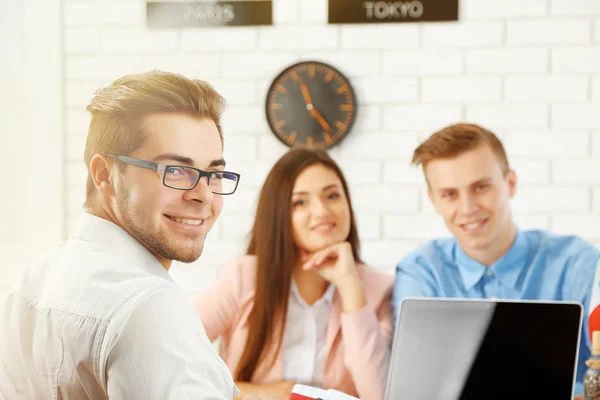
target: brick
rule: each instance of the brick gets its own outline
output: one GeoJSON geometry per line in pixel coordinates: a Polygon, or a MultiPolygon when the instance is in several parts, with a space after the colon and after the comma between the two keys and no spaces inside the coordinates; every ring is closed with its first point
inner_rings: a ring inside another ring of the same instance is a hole
{"type": "Polygon", "coordinates": [[[518,132],[510,132],[505,135],[504,144],[509,155],[530,157],[541,156],[584,156],[588,154],[589,136],[587,132],[552,132],[540,133],[518,132]]]}
{"type": "Polygon", "coordinates": [[[529,76],[511,76],[505,78],[505,99],[509,101],[583,101],[588,99],[588,78],[584,76],[539,76],[535,77],[529,76]]]}
{"type": "Polygon", "coordinates": [[[67,114],[66,123],[67,132],[76,133],[80,133],[88,131],[91,118],[90,114],[84,109],[77,109],[75,110],[67,110],[67,114]]]}
{"type": "Polygon", "coordinates": [[[421,244],[416,240],[392,240],[386,239],[382,241],[365,241],[361,242],[361,255],[365,263],[374,268],[382,270],[391,275],[395,275],[395,267],[404,257],[417,248],[421,244]]]}
{"type": "Polygon", "coordinates": [[[223,230],[222,239],[227,240],[235,239],[248,240],[250,232],[254,222],[253,214],[237,214],[227,213],[220,218],[224,228],[223,230]]]}
{"type": "Polygon", "coordinates": [[[359,187],[351,187],[351,193],[352,201],[355,212],[361,214],[376,211],[380,213],[409,212],[413,212],[418,210],[420,205],[419,193],[419,189],[394,186],[390,185],[380,186],[361,186],[359,187]]]}
{"type": "Polygon", "coordinates": [[[506,18],[521,17],[546,16],[546,0],[529,0],[525,2],[518,0],[507,0],[500,2],[493,0],[463,0],[461,7],[461,18],[470,19],[485,18],[483,19],[496,18],[502,19],[506,18]]]}
{"type": "MultiPolygon", "coordinates": [[[[540,184],[545,184],[550,182],[550,165],[548,160],[532,160],[528,158],[524,159],[520,159],[518,158],[514,159],[510,157],[510,166],[516,171],[517,177],[517,181],[519,185],[540,184]]],[[[509,151],[509,156],[513,155],[509,151]]]]}
{"type": "Polygon", "coordinates": [[[259,157],[262,159],[266,159],[277,160],[290,149],[275,137],[276,136],[269,131],[261,135],[259,141],[259,157]]]}
{"type": "Polygon", "coordinates": [[[429,240],[440,237],[446,237],[451,235],[445,226],[441,217],[434,215],[419,214],[417,215],[385,215],[384,218],[383,230],[385,239],[424,239],[429,240]]]}
{"type": "Polygon", "coordinates": [[[64,24],[67,26],[79,25],[84,26],[89,26],[97,24],[98,18],[97,1],[75,1],[65,0],[63,3],[63,12],[64,24]]]}
{"type": "Polygon", "coordinates": [[[467,105],[466,110],[467,120],[475,123],[484,125],[485,127],[494,131],[502,129],[530,129],[547,128],[548,122],[548,107],[543,104],[517,103],[505,104],[477,105],[467,105]]]}
{"type": "Polygon", "coordinates": [[[388,131],[432,131],[457,122],[462,119],[462,108],[458,105],[408,105],[406,106],[385,106],[383,111],[384,115],[384,129],[388,131]]]}
{"type": "Polygon", "coordinates": [[[116,1],[74,1],[66,0],[64,3],[64,22],[66,26],[120,26],[127,25],[141,27],[145,24],[145,2],[140,2],[136,0],[114,2],[116,1]]]}
{"type": "Polygon", "coordinates": [[[369,50],[378,49],[416,49],[419,45],[419,27],[412,24],[377,24],[373,25],[368,25],[356,26],[346,25],[341,27],[341,45],[343,49],[365,49],[369,50]]]}
{"type": "Polygon", "coordinates": [[[83,28],[65,28],[64,36],[65,38],[65,54],[86,54],[98,52],[99,34],[98,29],[83,28]]]}
{"type": "Polygon", "coordinates": [[[548,50],[543,48],[510,48],[506,49],[475,49],[466,51],[466,70],[468,74],[491,74],[520,73],[541,74],[547,72],[548,64],[548,50]]]}
{"type": "Polygon", "coordinates": [[[259,99],[260,97],[258,93],[256,81],[249,80],[211,79],[208,80],[218,92],[226,99],[228,107],[235,106],[260,105],[259,99]]]}
{"type": "Polygon", "coordinates": [[[592,78],[592,100],[596,102],[600,102],[600,76],[597,76],[592,78]]]}
{"type": "Polygon", "coordinates": [[[272,17],[274,25],[289,24],[297,23],[299,20],[299,0],[288,0],[285,2],[272,2],[272,17]]]}
{"type": "Polygon", "coordinates": [[[100,83],[97,81],[67,81],[66,86],[66,103],[67,107],[72,107],[83,108],[87,106],[90,102],[94,95],[94,92],[101,87],[100,83]]]}
{"type": "Polygon", "coordinates": [[[298,55],[291,53],[246,53],[238,52],[236,53],[227,53],[222,55],[222,76],[225,78],[265,78],[274,79],[276,75],[285,68],[299,59],[298,55]]]}
{"type": "Polygon", "coordinates": [[[422,99],[426,102],[442,101],[449,102],[477,102],[500,101],[502,94],[502,83],[500,78],[448,78],[426,77],[422,79],[422,99]]]}
{"type": "Polygon", "coordinates": [[[96,55],[98,56],[66,56],[66,75],[68,79],[99,80],[116,80],[124,75],[142,72],[141,59],[139,56],[124,55],[116,56],[96,55]]]}
{"type": "Polygon", "coordinates": [[[214,79],[212,79],[220,74],[219,64],[219,56],[211,54],[201,55],[175,54],[166,56],[164,55],[144,55],[142,59],[142,70],[147,71],[156,69],[171,72],[178,73],[190,78],[196,79],[209,80],[211,84],[214,79]]]}
{"type": "Polygon", "coordinates": [[[597,172],[600,171],[600,160],[596,159],[561,159],[561,160],[552,160],[552,174],[553,182],[560,184],[600,184],[600,174],[597,172]]]}
{"type": "Polygon", "coordinates": [[[485,22],[463,22],[459,24],[453,23],[449,23],[429,24],[423,25],[423,47],[430,48],[468,48],[492,46],[500,46],[503,41],[503,29],[502,22],[487,21],[485,22]]]}
{"type": "Polygon", "coordinates": [[[563,214],[553,215],[551,218],[551,227],[554,232],[561,234],[567,234],[576,235],[591,241],[600,239],[600,215],[594,214],[581,214],[563,214]]]}
{"type": "MultiPolygon", "coordinates": [[[[355,124],[351,132],[357,131],[360,132],[375,132],[380,130],[382,125],[381,108],[377,106],[358,106],[355,124]]],[[[363,103],[361,100],[361,104],[363,103]]]]}
{"type": "Polygon", "coordinates": [[[600,15],[600,3],[595,0],[551,0],[551,15],[564,16],[569,16],[578,15],[583,16],[600,15]]]}
{"type": "Polygon", "coordinates": [[[564,20],[555,19],[557,20],[543,19],[545,20],[511,21],[507,21],[507,41],[509,45],[556,44],[584,44],[589,43],[591,29],[589,21],[580,19],[564,20]]]}
{"type": "Polygon", "coordinates": [[[130,53],[133,51],[144,53],[150,53],[176,51],[178,46],[178,32],[174,30],[160,30],[138,29],[118,29],[112,28],[101,33],[101,47],[104,52],[113,53],[130,53]]]}
{"type": "Polygon", "coordinates": [[[359,185],[378,185],[381,181],[381,161],[363,161],[340,159],[338,163],[344,174],[350,186],[359,185]]]}
{"type": "Polygon", "coordinates": [[[520,230],[550,230],[550,217],[546,215],[541,215],[521,214],[517,213],[514,215],[514,219],[520,230]]]}
{"type": "Polygon", "coordinates": [[[224,135],[224,158],[228,161],[235,162],[243,160],[256,160],[258,156],[258,137],[252,136],[228,135],[224,135]]]}
{"type": "Polygon", "coordinates": [[[255,133],[265,131],[269,129],[264,114],[263,107],[249,106],[251,107],[228,107],[225,111],[221,120],[224,134],[255,133]]]}
{"type": "Polygon", "coordinates": [[[380,56],[377,52],[354,51],[326,51],[310,51],[302,53],[302,60],[318,61],[330,64],[339,70],[344,75],[349,78],[371,77],[379,75],[380,63],[380,56]]]}
{"type": "Polygon", "coordinates": [[[341,143],[341,157],[344,159],[360,159],[362,158],[380,160],[386,159],[405,158],[412,156],[412,151],[417,147],[417,141],[415,135],[405,134],[386,134],[362,132],[359,131],[350,133],[348,137],[341,143]]]}
{"type": "MultiPolygon", "coordinates": [[[[245,240],[222,240],[213,238],[209,235],[205,244],[202,256],[191,265],[191,267],[201,269],[199,270],[215,268],[216,269],[221,268],[227,260],[234,256],[245,254],[247,243],[245,240]]],[[[227,229],[225,226],[223,230],[227,229]]]]}
{"type": "Polygon", "coordinates": [[[552,50],[552,70],[556,73],[600,73],[600,51],[598,47],[590,47],[556,48],[552,50]]]}
{"type": "Polygon", "coordinates": [[[69,188],[67,192],[67,214],[76,214],[79,212],[83,211],[83,205],[85,201],[86,195],[86,191],[84,186],[78,186],[73,188],[69,188]]]}
{"type": "Polygon", "coordinates": [[[272,160],[260,160],[260,161],[244,159],[238,159],[228,158],[227,161],[228,162],[227,169],[241,174],[242,176],[239,184],[242,185],[246,188],[261,188],[268,174],[274,163],[272,160]]]}
{"type": "Polygon", "coordinates": [[[592,155],[596,156],[600,156],[600,131],[598,132],[593,132],[592,135],[592,148],[591,146],[592,155]]]}
{"type": "Polygon", "coordinates": [[[247,51],[256,49],[258,42],[258,31],[256,28],[244,27],[228,27],[227,29],[219,28],[209,28],[182,30],[181,35],[181,44],[182,50],[186,52],[197,51],[210,51],[214,52],[227,51],[247,51]]]}
{"type": "Polygon", "coordinates": [[[97,3],[98,7],[98,17],[101,24],[106,26],[121,25],[143,27],[146,22],[146,3],[135,0],[131,0],[129,1],[121,1],[117,2],[111,1],[100,1],[97,3]]]}
{"type": "Polygon", "coordinates": [[[585,103],[583,104],[556,104],[552,106],[552,125],[553,129],[600,129],[600,103],[585,103]]]}
{"type": "Polygon", "coordinates": [[[265,50],[280,50],[301,49],[311,50],[316,49],[336,49],[338,41],[338,31],[336,27],[330,26],[313,26],[309,29],[300,26],[282,27],[276,27],[275,26],[261,28],[260,35],[260,49],[265,50]]]}
{"type": "Polygon", "coordinates": [[[353,84],[356,90],[359,101],[363,104],[370,104],[375,105],[379,104],[400,103],[413,103],[418,101],[419,95],[419,85],[418,80],[414,78],[410,79],[386,78],[372,77],[374,78],[366,78],[354,79],[353,84]]]}
{"type": "Polygon", "coordinates": [[[594,188],[593,191],[593,211],[596,213],[600,212],[600,188],[594,188]]]}
{"type": "Polygon", "coordinates": [[[240,184],[233,196],[228,196],[225,200],[224,215],[231,212],[234,213],[254,213],[256,210],[259,192],[258,188],[246,185],[241,179],[240,184]]]}
{"type": "Polygon", "coordinates": [[[66,157],[67,161],[80,161],[82,162],[84,155],[87,133],[82,133],[78,134],[67,134],[67,152],[66,157]]]}
{"type": "MultiPolygon", "coordinates": [[[[328,9],[326,0],[302,0],[300,3],[300,20],[304,23],[317,23],[326,24],[328,19],[328,9]]],[[[284,3],[287,5],[287,2],[284,3]]],[[[285,2],[281,2],[282,4],[285,2]]]]}
{"type": "Polygon", "coordinates": [[[381,238],[381,224],[379,215],[369,214],[356,214],[357,226],[360,240],[376,240],[381,238]]]}
{"type": "Polygon", "coordinates": [[[522,187],[517,192],[513,200],[513,209],[517,212],[536,212],[589,211],[589,193],[587,188],[563,187],[522,187]]]}
{"type": "Polygon", "coordinates": [[[410,159],[412,156],[412,149],[410,158],[400,160],[389,160],[384,162],[384,184],[399,184],[412,186],[416,186],[421,188],[425,187],[425,180],[421,168],[419,168],[410,164],[410,159]]]}
{"type": "Polygon", "coordinates": [[[77,162],[71,162],[66,164],[66,170],[67,178],[66,183],[68,188],[77,187],[84,188],[86,184],[87,178],[88,173],[86,167],[82,161],[77,162]]]}
{"type": "Polygon", "coordinates": [[[448,75],[458,75],[462,73],[463,69],[463,53],[459,51],[433,51],[417,50],[415,51],[395,51],[383,53],[383,74],[386,76],[420,76],[437,75],[441,76],[448,75]]]}

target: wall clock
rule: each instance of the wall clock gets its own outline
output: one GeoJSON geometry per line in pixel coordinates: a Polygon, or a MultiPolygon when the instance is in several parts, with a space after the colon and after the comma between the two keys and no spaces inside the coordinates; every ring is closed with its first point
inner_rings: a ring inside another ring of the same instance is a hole
{"type": "Polygon", "coordinates": [[[290,66],[281,72],[273,81],[268,89],[265,108],[267,120],[271,130],[280,141],[290,147],[304,147],[322,149],[328,149],[336,145],[350,132],[356,117],[356,96],[350,81],[339,71],[333,67],[322,62],[310,61],[305,61],[290,66]]]}

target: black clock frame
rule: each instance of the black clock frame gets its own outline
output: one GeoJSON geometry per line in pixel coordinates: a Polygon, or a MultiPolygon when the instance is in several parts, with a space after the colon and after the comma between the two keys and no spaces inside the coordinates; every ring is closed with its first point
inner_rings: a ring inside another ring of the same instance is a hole
{"type": "Polygon", "coordinates": [[[274,127],[269,115],[269,102],[270,96],[281,77],[287,74],[291,70],[295,69],[302,65],[307,64],[311,65],[322,66],[335,72],[348,87],[353,101],[353,112],[350,120],[347,125],[348,127],[341,137],[329,145],[324,146],[326,151],[340,144],[348,135],[351,132],[355,122],[358,108],[357,96],[349,78],[338,69],[330,64],[322,61],[310,60],[303,60],[290,65],[282,70],[271,82],[267,91],[265,101],[265,116],[272,134],[282,143],[288,147],[292,148],[294,147],[277,133],[276,128],[274,127]]]}

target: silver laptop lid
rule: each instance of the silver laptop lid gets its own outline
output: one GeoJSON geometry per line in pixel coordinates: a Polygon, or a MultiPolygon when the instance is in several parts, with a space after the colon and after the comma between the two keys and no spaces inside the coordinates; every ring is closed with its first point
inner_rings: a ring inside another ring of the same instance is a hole
{"type": "Polygon", "coordinates": [[[462,299],[439,299],[406,299],[402,303],[395,329],[385,399],[390,400],[480,400],[514,400],[538,398],[571,399],[573,394],[583,310],[582,304],[573,302],[517,301],[462,299]]]}

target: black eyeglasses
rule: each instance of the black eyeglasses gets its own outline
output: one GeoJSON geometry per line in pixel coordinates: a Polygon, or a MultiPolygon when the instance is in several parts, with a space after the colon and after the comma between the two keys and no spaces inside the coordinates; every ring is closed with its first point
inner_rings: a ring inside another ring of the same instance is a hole
{"type": "Polygon", "coordinates": [[[109,154],[108,156],[116,159],[130,165],[156,171],[161,178],[164,186],[174,189],[181,190],[190,190],[196,187],[202,177],[206,177],[208,186],[214,194],[223,195],[229,195],[234,193],[237,188],[240,178],[240,174],[226,171],[205,171],[193,167],[177,165],[161,164],[122,155],[113,155],[109,154]]]}

